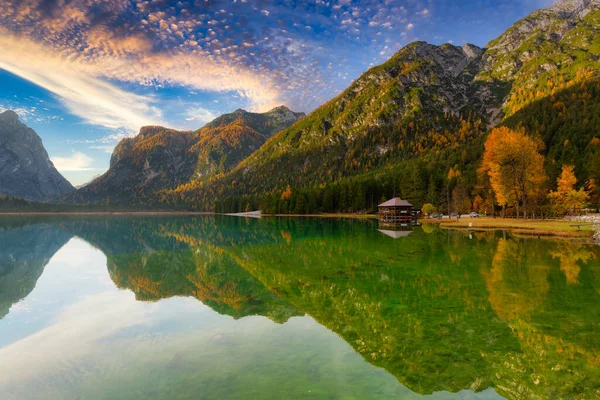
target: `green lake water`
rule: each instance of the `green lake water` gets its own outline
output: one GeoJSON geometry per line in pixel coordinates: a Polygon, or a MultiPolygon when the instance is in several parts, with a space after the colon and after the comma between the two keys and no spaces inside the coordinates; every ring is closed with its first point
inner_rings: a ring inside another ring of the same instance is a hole
{"type": "Polygon", "coordinates": [[[426,226],[403,232],[380,231],[375,221],[321,219],[205,217],[4,217],[0,218],[0,398],[6,400],[67,399],[590,399],[600,398],[600,247],[560,240],[514,237],[504,232],[457,232],[426,226]]]}

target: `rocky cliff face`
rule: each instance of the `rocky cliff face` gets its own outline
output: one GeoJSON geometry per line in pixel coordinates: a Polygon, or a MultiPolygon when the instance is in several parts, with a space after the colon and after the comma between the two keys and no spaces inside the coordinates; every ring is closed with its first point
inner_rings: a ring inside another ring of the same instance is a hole
{"type": "Polygon", "coordinates": [[[64,198],[63,202],[81,204],[135,205],[144,204],[148,206],[158,201],[157,193],[163,190],[172,189],[194,180],[203,179],[220,172],[227,172],[264,143],[267,139],[280,130],[288,127],[305,114],[294,113],[285,107],[278,107],[264,114],[251,113],[241,110],[221,116],[195,132],[173,130],[158,126],[143,127],[137,137],[122,140],[115,149],[111,158],[110,167],[106,173],[89,184],[64,198]]]}
{"type": "Polygon", "coordinates": [[[192,133],[188,131],[178,131],[158,126],[151,126],[142,128],[136,137],[125,139],[120,142],[113,152],[108,171],[85,186],[63,198],[63,202],[74,204],[119,205],[150,203],[155,199],[154,193],[162,189],[175,187],[191,179],[195,164],[195,155],[189,151],[194,142],[192,133]]]}
{"type": "Polygon", "coordinates": [[[74,190],[73,186],[57,171],[49,158],[40,138],[35,131],[20,122],[17,114],[11,110],[0,114],[0,195],[15,196],[34,201],[46,201],[66,194],[74,190]]]}

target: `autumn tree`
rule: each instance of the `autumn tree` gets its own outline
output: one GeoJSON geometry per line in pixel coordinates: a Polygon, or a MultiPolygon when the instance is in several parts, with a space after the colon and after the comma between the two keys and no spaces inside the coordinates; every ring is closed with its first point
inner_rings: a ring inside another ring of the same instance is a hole
{"type": "Polygon", "coordinates": [[[292,191],[290,186],[288,185],[286,189],[282,194],[281,196],[281,200],[288,200],[290,199],[292,195],[292,191]]]}
{"type": "Polygon", "coordinates": [[[432,204],[431,203],[428,203],[424,204],[421,211],[423,215],[429,215],[433,214],[437,211],[436,207],[432,204]]]}
{"type": "Polygon", "coordinates": [[[589,199],[589,195],[582,187],[578,190],[575,189],[577,179],[574,173],[574,166],[570,165],[563,165],[561,174],[557,181],[557,190],[551,192],[548,196],[556,210],[560,214],[565,214],[570,210],[574,211],[578,208],[581,208],[589,199]]]}
{"type": "Polygon", "coordinates": [[[527,217],[528,198],[538,195],[546,178],[543,169],[544,158],[539,152],[544,145],[522,132],[503,127],[493,129],[486,140],[482,165],[482,169],[488,174],[497,202],[504,207],[511,204],[515,204],[519,217],[519,205],[523,205],[523,216],[527,217]]]}

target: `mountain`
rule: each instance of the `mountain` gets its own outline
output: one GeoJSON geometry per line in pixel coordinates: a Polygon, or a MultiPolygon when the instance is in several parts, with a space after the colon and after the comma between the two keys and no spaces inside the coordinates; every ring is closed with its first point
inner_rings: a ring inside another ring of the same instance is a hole
{"type": "Polygon", "coordinates": [[[0,194],[6,196],[14,196],[36,201],[45,201],[62,196],[74,190],[73,186],[58,172],[49,158],[41,139],[36,132],[19,121],[18,115],[14,112],[9,110],[0,114],[0,194]]]}
{"type": "Polygon", "coordinates": [[[293,112],[282,106],[261,114],[240,110],[221,116],[197,131],[179,131],[158,126],[143,127],[137,136],[122,140],[115,149],[111,158],[109,170],[103,175],[63,199],[66,203],[89,204],[142,204],[149,205],[157,201],[156,193],[162,190],[175,188],[189,182],[207,178],[215,174],[226,172],[259,147],[276,132],[289,126],[305,115],[293,112]]]}
{"type": "Polygon", "coordinates": [[[450,170],[457,173],[469,194],[477,183],[477,168],[480,163],[484,140],[489,129],[502,124],[517,128],[522,127],[530,134],[543,140],[547,157],[546,166],[549,181],[554,183],[563,163],[574,164],[581,183],[600,173],[592,171],[593,160],[600,156],[600,112],[600,30],[600,0],[562,0],[551,7],[536,11],[514,25],[483,49],[469,44],[459,47],[448,44],[437,46],[421,42],[410,43],[386,62],[367,71],[340,95],[317,109],[300,122],[277,134],[230,172],[214,181],[210,186],[186,185],[167,195],[168,202],[181,199],[193,208],[235,211],[246,207],[274,209],[274,203],[281,203],[286,187],[292,188],[288,204],[275,211],[353,211],[371,207],[380,198],[398,194],[419,206],[425,202],[437,204],[448,203],[450,195],[446,180],[450,170]],[[303,207],[291,205],[300,201],[303,207]],[[324,198],[333,205],[328,207],[324,198]]]}
{"type": "Polygon", "coordinates": [[[600,128],[599,106],[600,38],[600,0],[563,0],[548,8],[537,11],[515,24],[502,35],[490,43],[482,60],[476,80],[480,83],[500,82],[511,90],[504,97],[501,111],[502,123],[511,127],[524,126],[528,132],[540,135],[546,147],[546,166],[550,181],[555,181],[563,164],[576,165],[576,174],[584,183],[587,178],[599,178],[591,168],[593,159],[599,155],[597,146],[592,145],[600,128]]]}
{"type": "Polygon", "coordinates": [[[288,127],[306,115],[302,113],[294,113],[283,105],[263,114],[250,113],[241,109],[229,114],[222,115],[194,133],[197,142],[191,150],[198,153],[198,161],[195,172],[195,178],[201,178],[228,171],[261,146],[266,140],[279,131],[288,127]]]}
{"type": "Polygon", "coordinates": [[[100,204],[113,205],[135,203],[139,204],[150,199],[155,191],[167,188],[173,188],[188,181],[192,176],[196,160],[194,154],[189,151],[194,142],[190,131],[178,131],[158,126],[148,126],[142,128],[137,136],[122,140],[113,151],[108,171],[85,186],[63,198],[62,202],[81,204],[100,204]]]}
{"type": "Polygon", "coordinates": [[[252,179],[267,176],[279,178],[271,181],[277,185],[306,184],[338,179],[384,165],[391,161],[422,156],[438,142],[455,149],[462,147],[480,133],[476,119],[460,118],[468,114],[474,103],[487,101],[475,97],[471,85],[473,78],[472,67],[480,60],[483,50],[473,45],[458,47],[451,45],[436,46],[422,42],[415,42],[401,50],[385,64],[370,69],[341,94],[316,110],[301,122],[282,132],[238,166],[232,179],[241,178],[251,187],[270,188],[252,179]],[[465,124],[470,125],[465,135],[456,138],[456,132],[465,124]]]}

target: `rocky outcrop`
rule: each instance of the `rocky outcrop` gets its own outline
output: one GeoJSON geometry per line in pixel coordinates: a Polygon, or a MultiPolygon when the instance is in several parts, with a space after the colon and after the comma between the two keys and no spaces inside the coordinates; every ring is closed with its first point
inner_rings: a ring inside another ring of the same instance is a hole
{"type": "Polygon", "coordinates": [[[13,196],[35,201],[45,201],[62,196],[73,191],[74,187],[58,172],[49,158],[40,138],[35,131],[20,122],[17,114],[12,111],[6,111],[0,115],[0,195],[13,196]]]}
{"type": "Polygon", "coordinates": [[[549,8],[549,10],[560,14],[564,18],[582,18],[586,16],[591,10],[593,5],[599,5],[600,1],[596,0],[558,0],[553,6],[549,8]]]}

